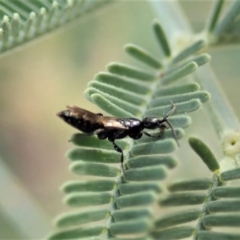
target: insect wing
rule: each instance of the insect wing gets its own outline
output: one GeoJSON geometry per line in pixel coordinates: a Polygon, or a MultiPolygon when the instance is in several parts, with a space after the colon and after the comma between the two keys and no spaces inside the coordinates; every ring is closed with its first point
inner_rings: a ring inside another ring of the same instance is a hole
{"type": "Polygon", "coordinates": [[[81,108],[74,106],[67,106],[68,111],[72,114],[70,115],[76,116],[74,117],[79,117],[83,118],[92,119],[92,120],[97,117],[98,117],[97,115],[91,112],[81,108]]]}
{"type": "Polygon", "coordinates": [[[118,120],[119,120],[118,118],[110,117],[103,117],[102,121],[105,129],[117,129],[124,130],[128,129],[128,128],[121,124],[118,120]]]}

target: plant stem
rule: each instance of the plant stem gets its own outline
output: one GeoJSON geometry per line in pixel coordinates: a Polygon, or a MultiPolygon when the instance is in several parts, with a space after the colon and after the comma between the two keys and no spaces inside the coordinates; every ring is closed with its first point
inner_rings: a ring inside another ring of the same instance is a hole
{"type": "MultiPolygon", "coordinates": [[[[199,82],[202,87],[206,90],[210,92],[211,96],[211,101],[207,105],[206,110],[208,114],[218,136],[220,137],[225,130],[230,129],[240,129],[240,124],[234,112],[218,82],[218,80],[210,66],[205,66],[200,68],[199,68],[195,76],[199,82]]],[[[192,32],[178,3],[174,1],[149,1],[152,5],[158,16],[162,24],[164,24],[164,28],[168,37],[171,41],[175,40],[176,36],[176,30],[181,33],[182,36],[192,34],[192,32]]]]}

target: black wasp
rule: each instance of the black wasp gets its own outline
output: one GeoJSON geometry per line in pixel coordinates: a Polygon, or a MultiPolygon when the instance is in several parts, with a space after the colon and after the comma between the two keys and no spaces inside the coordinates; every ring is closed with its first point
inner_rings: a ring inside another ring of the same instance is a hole
{"type": "Polygon", "coordinates": [[[171,129],[174,137],[178,145],[176,134],[174,129],[170,122],[168,121],[168,117],[176,111],[176,107],[172,102],[172,109],[167,113],[165,117],[161,118],[153,117],[145,117],[142,121],[138,119],[134,118],[118,118],[114,117],[104,116],[100,113],[96,114],[81,108],[74,106],[71,107],[67,106],[67,110],[61,111],[57,115],[70,125],[87,134],[88,135],[96,134],[99,139],[107,139],[113,143],[114,148],[117,152],[121,153],[121,166],[124,171],[123,162],[123,151],[115,142],[116,139],[120,139],[124,138],[128,136],[133,139],[137,139],[141,138],[144,133],[147,136],[156,138],[160,138],[163,132],[166,127],[165,122],[171,129]],[[143,130],[146,129],[156,129],[157,127],[160,131],[158,136],[153,136],[143,130]]]}

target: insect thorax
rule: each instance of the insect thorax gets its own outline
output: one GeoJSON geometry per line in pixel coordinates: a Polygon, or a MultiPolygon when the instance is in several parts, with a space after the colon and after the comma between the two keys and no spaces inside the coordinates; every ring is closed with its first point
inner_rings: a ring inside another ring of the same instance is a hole
{"type": "Polygon", "coordinates": [[[127,129],[133,129],[135,128],[140,130],[142,127],[142,123],[139,119],[133,118],[123,118],[118,120],[121,124],[122,125],[127,129]]]}
{"type": "Polygon", "coordinates": [[[145,128],[150,129],[154,129],[158,127],[159,123],[159,119],[155,117],[145,117],[142,121],[142,123],[144,127],[145,128]]]}

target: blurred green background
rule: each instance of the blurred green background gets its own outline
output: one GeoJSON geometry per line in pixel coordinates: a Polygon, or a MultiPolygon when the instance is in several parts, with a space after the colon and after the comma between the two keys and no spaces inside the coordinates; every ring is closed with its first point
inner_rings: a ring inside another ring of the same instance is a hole
{"type": "MultiPolygon", "coordinates": [[[[13,222],[6,211],[4,206],[0,206],[0,239],[33,238],[39,238],[45,236],[51,228],[51,220],[58,214],[68,209],[61,201],[63,197],[59,190],[59,186],[67,180],[79,179],[68,171],[69,162],[64,156],[65,152],[72,147],[68,141],[69,137],[76,131],[58,119],[54,114],[64,109],[66,105],[77,105],[93,111],[99,112],[98,108],[86,100],[83,93],[88,83],[97,72],[106,70],[105,66],[111,61],[128,62],[134,62],[122,51],[125,43],[135,43],[147,49],[157,56],[160,52],[155,43],[151,28],[151,24],[156,15],[150,4],[146,1],[123,1],[109,6],[99,12],[77,22],[60,32],[54,33],[25,47],[16,50],[0,59],[0,77],[1,81],[0,94],[1,111],[0,124],[0,151],[3,161],[14,177],[13,181],[18,184],[20,189],[30,197],[38,210],[42,214],[41,218],[46,224],[39,229],[31,229],[32,236],[24,236],[24,231],[19,227],[17,222],[13,222]]],[[[230,48],[211,50],[212,59],[211,63],[237,115],[239,115],[237,90],[239,85],[238,80],[240,72],[238,65],[240,58],[239,49],[236,45],[230,48]]],[[[212,1],[179,1],[189,19],[194,30],[201,30],[208,15],[212,1]]],[[[28,216],[29,207],[9,185],[9,181],[2,181],[1,186],[5,200],[9,203],[9,207],[24,221],[32,221],[23,218],[28,216]]],[[[191,159],[190,163],[184,169],[188,169],[189,175],[195,176],[195,172],[203,173],[198,169],[201,168],[210,176],[203,163],[191,159]]],[[[204,121],[202,134],[207,136],[210,140],[215,138],[214,130],[207,130],[204,113],[196,115],[192,114],[196,122],[200,123],[204,121]],[[209,131],[213,135],[209,137],[209,131]]],[[[212,148],[217,149],[217,142],[212,148]]],[[[181,144],[186,147],[186,142],[181,144]]]]}

